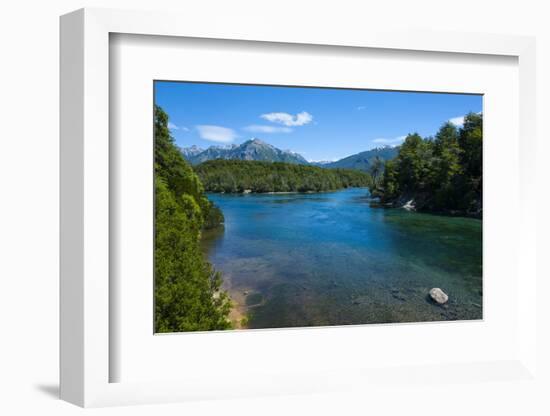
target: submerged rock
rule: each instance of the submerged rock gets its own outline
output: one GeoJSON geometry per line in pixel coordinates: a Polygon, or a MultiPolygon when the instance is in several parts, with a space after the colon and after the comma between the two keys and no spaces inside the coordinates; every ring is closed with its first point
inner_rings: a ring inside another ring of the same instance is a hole
{"type": "Polygon", "coordinates": [[[446,304],[449,298],[448,295],[439,288],[432,288],[429,293],[430,298],[436,303],[440,305],[446,304]]]}
{"type": "Polygon", "coordinates": [[[401,301],[406,301],[406,297],[404,293],[401,290],[397,289],[391,289],[391,296],[395,299],[401,301]]]}

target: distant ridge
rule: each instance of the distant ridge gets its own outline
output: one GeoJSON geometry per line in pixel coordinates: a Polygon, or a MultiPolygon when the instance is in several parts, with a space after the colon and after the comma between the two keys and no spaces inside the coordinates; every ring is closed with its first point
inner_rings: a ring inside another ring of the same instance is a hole
{"type": "Polygon", "coordinates": [[[399,151],[399,147],[382,146],[382,147],[375,148],[349,156],[334,162],[324,163],[317,165],[326,168],[341,168],[358,170],[367,172],[371,167],[377,158],[382,162],[395,158],[399,151]]]}
{"type": "Polygon", "coordinates": [[[182,154],[191,164],[196,165],[206,161],[219,159],[232,160],[247,160],[277,162],[282,162],[308,165],[308,161],[299,154],[286,150],[279,149],[257,138],[253,138],[239,145],[219,146],[212,146],[206,149],[202,149],[196,146],[181,149],[182,154]]]}
{"type": "Polygon", "coordinates": [[[185,148],[181,148],[180,150],[185,159],[193,165],[197,165],[207,161],[220,159],[227,160],[243,160],[256,161],[283,162],[296,164],[318,166],[324,168],[340,168],[358,170],[368,173],[375,160],[379,159],[382,163],[396,157],[400,147],[395,147],[385,146],[372,149],[352,155],[336,161],[330,161],[308,162],[304,157],[297,153],[287,150],[282,150],[257,138],[253,138],[238,145],[211,146],[206,149],[203,149],[195,145],[185,148]]]}

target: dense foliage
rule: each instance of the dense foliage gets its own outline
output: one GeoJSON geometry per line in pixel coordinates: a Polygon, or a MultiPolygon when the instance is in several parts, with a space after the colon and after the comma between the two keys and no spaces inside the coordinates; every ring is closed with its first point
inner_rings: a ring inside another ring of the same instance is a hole
{"type": "Polygon", "coordinates": [[[327,191],[351,187],[366,187],[371,186],[372,182],[369,174],[363,172],[343,169],[325,169],[317,167],[278,162],[244,161],[238,160],[212,160],[198,165],[195,169],[207,191],[232,193],[253,192],[257,193],[274,192],[314,192],[327,191]]]}
{"type": "Polygon", "coordinates": [[[168,116],[161,108],[155,106],[155,328],[156,332],[171,332],[225,329],[231,327],[227,318],[230,308],[230,301],[227,295],[221,288],[221,277],[203,257],[199,244],[200,235],[203,228],[213,227],[223,222],[223,214],[205,196],[203,187],[198,177],[184,159],[175,145],[168,129],[168,116]]]}
{"type": "Polygon", "coordinates": [[[441,127],[435,137],[423,138],[416,134],[409,134],[400,148],[397,157],[390,161],[386,161],[383,177],[374,188],[373,194],[380,196],[383,202],[399,206],[412,199],[418,210],[481,216],[482,210],[482,128],[483,120],[481,114],[470,113],[465,118],[463,126],[459,128],[448,122],[441,127]]]}

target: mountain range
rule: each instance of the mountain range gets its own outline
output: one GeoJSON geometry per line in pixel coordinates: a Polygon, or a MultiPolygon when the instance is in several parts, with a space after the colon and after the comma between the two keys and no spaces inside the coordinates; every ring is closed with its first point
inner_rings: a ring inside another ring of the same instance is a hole
{"type": "Polygon", "coordinates": [[[333,162],[323,163],[318,166],[329,168],[344,168],[364,171],[368,171],[376,158],[380,159],[383,162],[387,160],[390,160],[396,157],[399,151],[399,147],[383,146],[358,153],[333,162]]]}
{"type": "Polygon", "coordinates": [[[248,160],[278,162],[282,162],[307,165],[309,162],[299,154],[286,150],[279,149],[257,138],[253,138],[238,145],[216,146],[212,146],[206,149],[202,149],[196,146],[180,149],[183,155],[193,166],[209,160],[221,159],[234,160],[248,160]]]}
{"type": "Polygon", "coordinates": [[[219,159],[234,160],[248,160],[278,162],[319,166],[325,168],[344,168],[364,171],[368,171],[375,159],[378,158],[383,162],[397,156],[399,148],[387,146],[372,149],[352,155],[336,161],[318,162],[308,162],[304,157],[297,153],[286,150],[282,150],[257,138],[254,138],[239,145],[215,146],[211,146],[205,149],[194,146],[179,149],[185,159],[193,165],[197,165],[206,161],[219,159]]]}

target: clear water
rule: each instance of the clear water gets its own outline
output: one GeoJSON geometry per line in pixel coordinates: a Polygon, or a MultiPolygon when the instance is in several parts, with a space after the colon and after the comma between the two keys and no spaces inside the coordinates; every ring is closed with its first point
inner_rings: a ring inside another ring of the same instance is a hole
{"type": "Polygon", "coordinates": [[[368,189],[349,189],[330,193],[306,194],[210,194],[209,198],[220,206],[225,216],[225,227],[203,234],[203,248],[210,262],[223,273],[224,285],[243,312],[249,316],[248,328],[261,328],[474,319],[482,319],[482,222],[476,219],[457,218],[370,207],[368,189]],[[437,286],[450,295],[448,304],[440,307],[428,300],[428,291],[437,286]]]}

